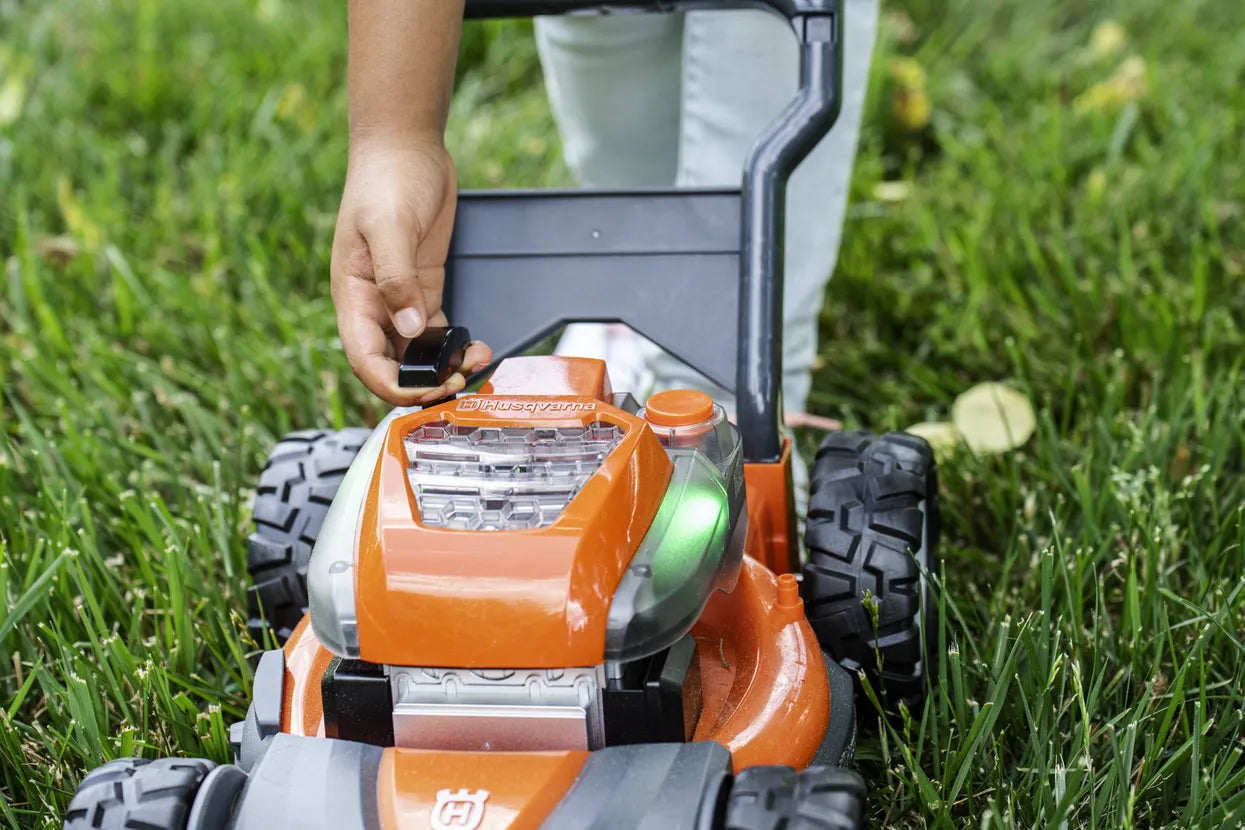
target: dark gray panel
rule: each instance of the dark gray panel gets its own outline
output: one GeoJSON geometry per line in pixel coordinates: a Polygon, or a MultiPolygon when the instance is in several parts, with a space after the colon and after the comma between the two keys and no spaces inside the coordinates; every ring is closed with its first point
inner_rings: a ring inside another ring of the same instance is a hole
{"type": "Polygon", "coordinates": [[[204,779],[197,792],[187,820],[185,830],[221,830],[228,826],[237,798],[247,779],[246,774],[238,767],[231,765],[222,765],[214,768],[204,779]]]}
{"type": "Polygon", "coordinates": [[[243,771],[249,772],[259,760],[267,745],[268,740],[279,732],[283,699],[283,688],[285,669],[284,650],[276,649],[264,652],[257,666],[253,681],[252,700],[245,721],[231,726],[230,735],[235,761],[243,771]]]}
{"type": "Polygon", "coordinates": [[[537,256],[643,254],[684,253],[734,253],[740,249],[740,190],[734,189],[603,191],[581,190],[532,190],[468,191],[460,193],[450,254],[451,260],[496,256],[537,256]]]}
{"type": "Polygon", "coordinates": [[[730,772],[731,762],[729,751],[715,742],[619,745],[595,752],[588,759],[571,789],[542,825],[542,830],[694,830],[707,825],[719,800],[719,793],[730,772]]]}
{"type": "Polygon", "coordinates": [[[375,746],[323,738],[293,736],[282,732],[273,738],[241,793],[231,830],[275,830],[279,828],[298,828],[302,830],[376,830],[380,827],[377,796],[378,770],[383,750],[375,746]]]}
{"type": "Polygon", "coordinates": [[[283,649],[275,649],[262,653],[254,677],[252,697],[254,712],[261,737],[267,738],[279,731],[283,698],[283,688],[285,669],[285,658],[283,649]]]}
{"type": "Polygon", "coordinates": [[[738,254],[711,254],[467,258],[456,261],[447,284],[446,304],[450,318],[490,344],[499,357],[521,352],[571,321],[625,322],[728,390],[733,388],[735,376],[738,254]]]}

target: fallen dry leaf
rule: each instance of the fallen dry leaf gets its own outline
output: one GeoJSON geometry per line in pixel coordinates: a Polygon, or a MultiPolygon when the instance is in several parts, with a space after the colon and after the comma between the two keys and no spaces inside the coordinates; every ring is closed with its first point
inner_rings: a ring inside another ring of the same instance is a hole
{"type": "Polygon", "coordinates": [[[74,237],[65,235],[38,238],[36,246],[38,252],[45,262],[57,267],[63,267],[80,254],[80,246],[74,237]]]}
{"type": "Polygon", "coordinates": [[[895,203],[907,200],[911,195],[913,187],[911,182],[905,181],[880,181],[872,188],[872,195],[875,200],[882,202],[895,203]]]}
{"type": "Polygon", "coordinates": [[[1149,89],[1149,77],[1148,68],[1143,58],[1135,55],[1124,60],[1111,76],[1106,80],[1095,84],[1075,99],[1073,105],[1076,112],[1108,112],[1116,110],[1126,104],[1139,100],[1145,96],[1149,89]]]}
{"type": "Polygon", "coordinates": [[[1091,33],[1089,49],[1092,56],[1098,58],[1109,56],[1121,50],[1127,41],[1127,33],[1121,24],[1113,20],[1105,20],[1096,25],[1091,33]]]}
{"type": "Polygon", "coordinates": [[[917,133],[929,124],[932,107],[926,88],[927,77],[924,68],[913,58],[898,58],[890,66],[890,77],[892,82],[891,109],[897,123],[906,130],[917,133]]]}
{"type": "Polygon", "coordinates": [[[1032,437],[1036,426],[1036,418],[1033,406],[1027,397],[1019,391],[999,383],[981,383],[958,396],[952,408],[952,420],[955,429],[974,453],[996,454],[1020,447],[1032,437]]]}
{"type": "Polygon", "coordinates": [[[950,454],[960,442],[961,438],[953,424],[949,422],[922,422],[909,427],[904,431],[925,439],[930,445],[939,461],[950,454]]]}

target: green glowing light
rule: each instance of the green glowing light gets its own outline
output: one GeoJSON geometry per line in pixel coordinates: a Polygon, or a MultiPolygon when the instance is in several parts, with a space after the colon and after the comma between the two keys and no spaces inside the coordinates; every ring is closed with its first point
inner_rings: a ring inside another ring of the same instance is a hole
{"type": "Polygon", "coordinates": [[[659,594],[682,583],[693,575],[708,551],[724,545],[726,532],[729,524],[729,505],[725,492],[719,487],[693,487],[675,502],[678,508],[671,517],[652,562],[653,587],[659,594]]]}

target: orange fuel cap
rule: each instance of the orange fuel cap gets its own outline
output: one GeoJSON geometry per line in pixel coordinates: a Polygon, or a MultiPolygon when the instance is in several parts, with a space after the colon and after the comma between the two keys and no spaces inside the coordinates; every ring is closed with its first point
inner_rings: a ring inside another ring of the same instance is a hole
{"type": "Polygon", "coordinates": [[[709,421],[713,417],[714,407],[712,397],[700,391],[683,389],[676,389],[658,393],[649,398],[645,406],[645,419],[656,426],[675,427],[694,425],[709,421]]]}

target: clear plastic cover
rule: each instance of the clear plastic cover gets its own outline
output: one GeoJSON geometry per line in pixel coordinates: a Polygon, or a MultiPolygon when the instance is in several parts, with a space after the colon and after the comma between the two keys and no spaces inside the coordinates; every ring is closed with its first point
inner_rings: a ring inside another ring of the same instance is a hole
{"type": "Polygon", "coordinates": [[[605,657],[611,661],[629,661],[651,655],[673,644],[690,630],[715,588],[731,591],[738,577],[747,530],[739,456],[734,451],[726,454],[737,468],[726,476],[710,456],[697,447],[670,449],[674,470],[667,492],[650,528],[620,582],[610,608],[607,627],[605,657]],[[733,486],[738,471],[739,487],[733,486]]]}
{"type": "Polygon", "coordinates": [[[307,577],[310,615],[313,632],[326,649],[340,657],[357,658],[359,654],[355,597],[355,555],[363,506],[389,425],[396,417],[413,412],[415,408],[396,408],[378,425],[360,450],[343,479],[324,519],[310,558],[307,577]]]}
{"type": "Polygon", "coordinates": [[[411,485],[417,499],[421,522],[427,526],[466,530],[502,530],[539,528],[551,525],[619,443],[625,432],[613,424],[598,422],[582,427],[466,427],[440,421],[416,427],[405,439],[411,485]]]}
{"type": "MultiPolygon", "coordinates": [[[[698,424],[671,427],[649,423],[650,427],[663,445],[671,452],[682,449],[698,449],[712,461],[726,482],[733,504],[737,499],[742,503],[744,487],[742,462],[742,445],[736,428],[730,423],[722,406],[714,403],[713,414],[709,420],[698,424]]],[[[639,417],[645,417],[642,410],[639,417]]]]}

